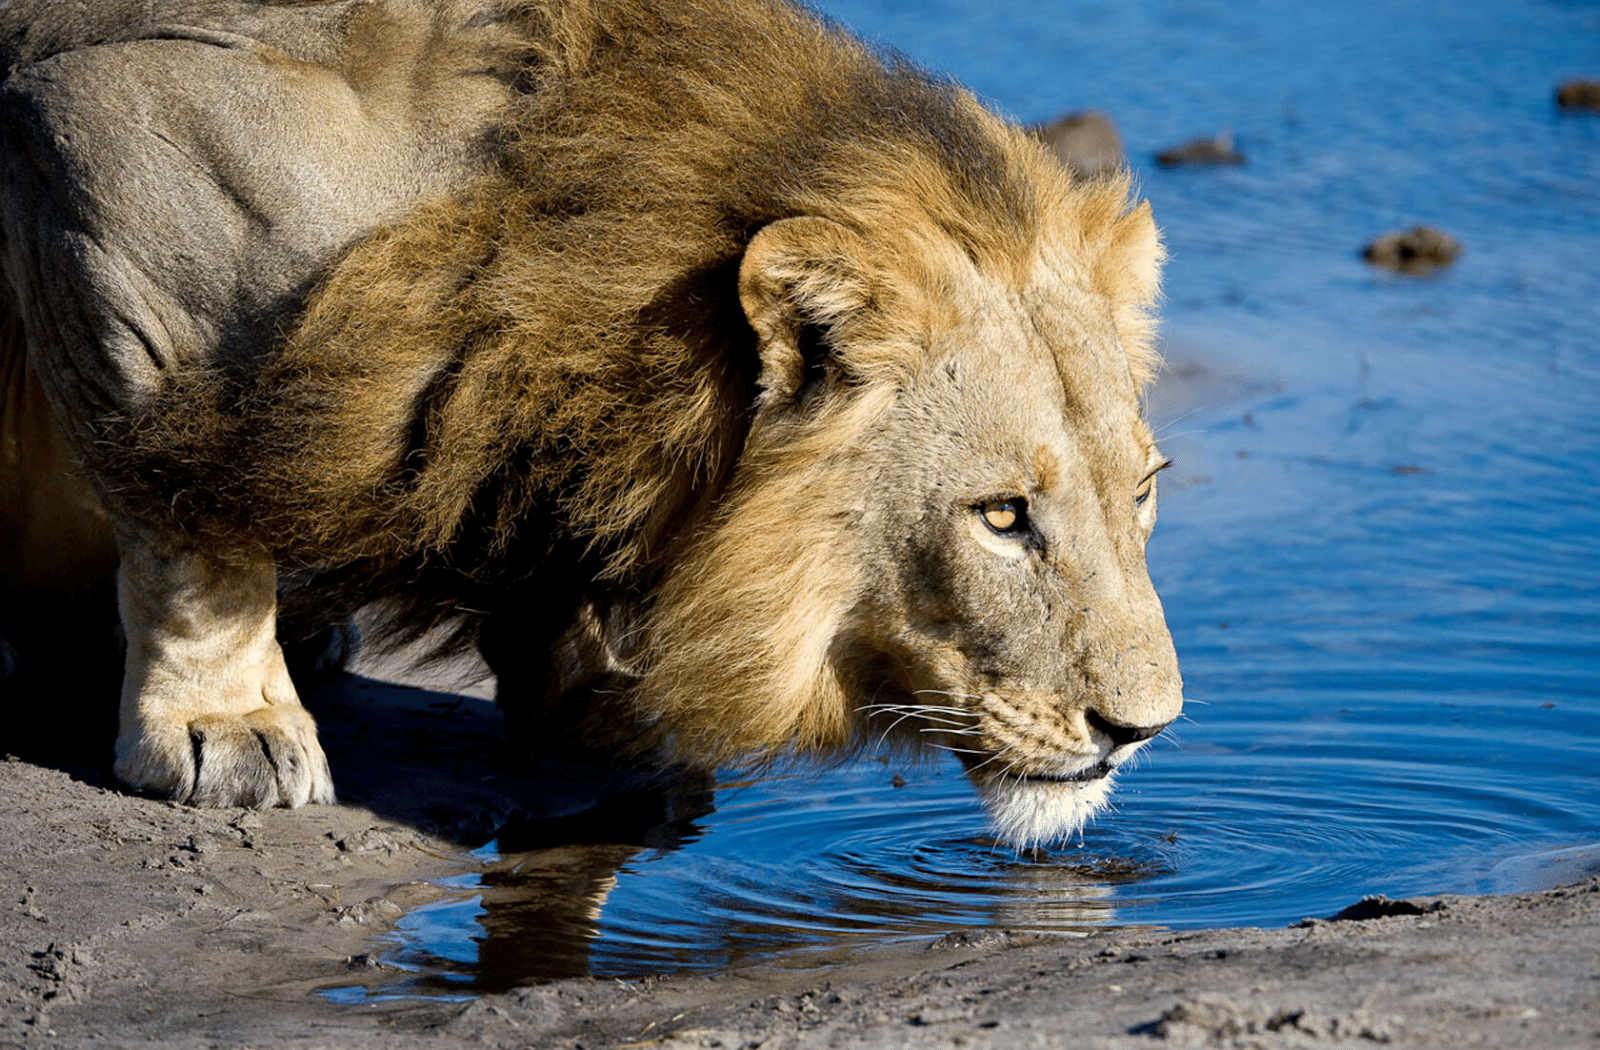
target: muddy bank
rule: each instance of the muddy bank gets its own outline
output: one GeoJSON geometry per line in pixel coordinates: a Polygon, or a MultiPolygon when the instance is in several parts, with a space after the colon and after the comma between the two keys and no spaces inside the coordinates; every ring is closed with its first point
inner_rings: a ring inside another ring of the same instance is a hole
{"type": "Polygon", "coordinates": [[[125,795],[111,783],[103,754],[35,744],[0,764],[3,908],[0,924],[0,1045],[367,1046],[613,1047],[1186,1046],[1600,1046],[1600,878],[1559,889],[1512,897],[1444,897],[1358,909],[1358,917],[1274,930],[1103,932],[1080,938],[1044,938],[980,932],[832,956],[812,955],[715,976],[622,982],[576,978],[465,1002],[415,996],[342,1005],[318,990],[392,984],[396,975],[374,964],[384,934],[405,911],[440,895],[433,880],[473,866],[464,849],[486,828],[532,806],[546,817],[589,805],[601,785],[550,766],[520,766],[498,748],[492,710],[443,695],[351,678],[316,698],[346,802],[294,812],[200,811],[125,795]]]}

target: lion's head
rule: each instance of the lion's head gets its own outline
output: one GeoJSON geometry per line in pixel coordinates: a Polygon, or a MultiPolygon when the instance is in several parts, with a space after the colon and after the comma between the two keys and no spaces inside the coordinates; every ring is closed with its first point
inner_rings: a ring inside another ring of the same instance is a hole
{"type": "Polygon", "coordinates": [[[741,269],[741,299],[761,346],[760,398],[745,453],[720,515],[668,580],[658,603],[641,691],[692,752],[722,756],[769,750],[782,741],[826,749],[889,738],[957,753],[1004,837],[1022,846],[1071,834],[1106,799],[1111,773],[1179,714],[1182,697],[1176,656],[1145,562],[1145,545],[1156,519],[1156,475],[1166,463],[1141,415],[1140,392],[1154,365],[1146,307],[1154,294],[1161,252],[1147,205],[1124,214],[1125,183],[1083,184],[1051,202],[1029,257],[982,258],[911,215],[873,226],[871,239],[840,222],[807,216],[769,224],[750,244],[741,269]]]}

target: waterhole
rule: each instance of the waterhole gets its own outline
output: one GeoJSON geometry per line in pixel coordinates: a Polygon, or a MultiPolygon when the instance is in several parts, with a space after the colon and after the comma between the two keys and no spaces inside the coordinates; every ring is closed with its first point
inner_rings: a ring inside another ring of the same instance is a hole
{"type": "Polygon", "coordinates": [[[627,977],[805,958],[901,938],[1080,932],[1102,926],[1279,925],[1334,911],[1363,895],[1516,890],[1600,868],[1600,585],[1600,115],[1558,111],[1551,96],[1563,77],[1599,73],[1600,12],[1590,5],[1511,0],[1484,5],[1366,0],[1338,4],[1044,3],[990,5],[834,0],[828,13],[968,83],[999,109],[1028,122],[1091,106],[1116,120],[1171,251],[1164,310],[1170,367],[1150,406],[1175,467],[1161,479],[1161,517],[1148,556],[1177,643],[1189,699],[1185,718],[1119,781],[1114,807],[1072,842],[1023,855],[992,841],[974,796],[954,763],[907,767],[870,755],[846,768],[720,784],[707,805],[625,845],[490,843],[437,902],[409,915],[382,957],[404,972],[386,985],[334,994],[464,994],[574,974],[627,977]],[[1465,246],[1454,266],[1424,277],[1376,270],[1359,257],[1371,237],[1422,221],[1443,228],[1465,246]],[[1243,166],[1159,169],[1155,151],[1226,130],[1247,159],[1243,166]]]}

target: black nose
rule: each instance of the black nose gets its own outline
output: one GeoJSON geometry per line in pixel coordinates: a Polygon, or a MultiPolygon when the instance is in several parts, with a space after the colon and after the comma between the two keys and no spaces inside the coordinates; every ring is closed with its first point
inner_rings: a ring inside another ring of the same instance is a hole
{"type": "Polygon", "coordinates": [[[1086,720],[1091,727],[1105,733],[1111,740],[1114,746],[1118,747],[1147,740],[1157,735],[1164,730],[1169,723],[1152,726],[1130,726],[1111,722],[1092,709],[1085,711],[1086,720]]]}

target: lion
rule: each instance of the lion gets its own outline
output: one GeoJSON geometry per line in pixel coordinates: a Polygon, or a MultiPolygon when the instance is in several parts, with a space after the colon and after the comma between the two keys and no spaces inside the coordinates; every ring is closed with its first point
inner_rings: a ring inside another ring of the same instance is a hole
{"type": "Polygon", "coordinates": [[[15,0],[0,11],[3,211],[7,394],[1,426],[8,611],[61,579],[111,564],[125,648],[114,771],[130,788],[200,806],[291,806],[335,800],[330,771],[279,644],[364,609],[382,609],[379,643],[432,637],[483,651],[510,725],[533,742],[596,741],[706,768],[889,745],[958,755],[1003,837],[1022,846],[1069,836],[1105,801],[1114,771],[1178,715],[1183,694],[1174,648],[1144,561],[1163,458],[1141,413],[1141,394],[1158,367],[1154,315],[1163,251],[1148,203],[1134,203],[1128,175],[1077,180],[1038,143],[959,87],[782,0],[110,0],[94,10],[15,0]],[[33,548],[70,531],[76,559],[33,548]]]}

